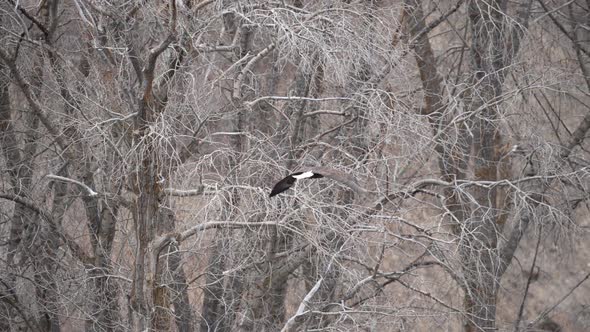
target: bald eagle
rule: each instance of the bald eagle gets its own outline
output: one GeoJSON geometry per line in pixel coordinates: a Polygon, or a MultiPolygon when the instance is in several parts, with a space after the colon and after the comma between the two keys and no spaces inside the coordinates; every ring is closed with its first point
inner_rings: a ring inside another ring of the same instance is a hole
{"type": "Polygon", "coordinates": [[[344,184],[358,193],[364,193],[367,191],[359,186],[355,179],[339,171],[333,169],[322,167],[315,167],[317,168],[297,172],[290,174],[276,183],[271,191],[269,196],[272,197],[287,190],[293,186],[297,180],[319,178],[326,177],[344,184]]]}
{"type": "Polygon", "coordinates": [[[285,191],[294,185],[297,180],[309,178],[322,178],[323,174],[315,173],[312,171],[308,171],[304,172],[299,172],[293,173],[284,178],[275,184],[270,194],[270,198],[280,193],[285,191]]]}

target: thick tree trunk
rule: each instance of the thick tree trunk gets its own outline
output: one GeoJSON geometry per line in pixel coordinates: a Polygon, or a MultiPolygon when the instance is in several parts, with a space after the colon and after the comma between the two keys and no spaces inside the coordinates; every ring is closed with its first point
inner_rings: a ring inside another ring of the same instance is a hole
{"type": "MultiPolygon", "coordinates": [[[[9,86],[8,82],[0,81],[0,147],[5,160],[12,187],[15,194],[25,196],[29,195],[29,191],[32,179],[33,166],[32,157],[35,153],[37,144],[35,138],[27,135],[22,155],[21,148],[17,141],[17,135],[14,129],[10,104],[9,86]],[[22,158],[26,155],[26,159],[22,158]]],[[[30,210],[20,204],[16,204],[11,218],[8,242],[8,251],[6,257],[6,261],[7,267],[12,268],[19,266],[28,258],[24,251],[19,254],[24,234],[25,225],[36,220],[36,216],[30,210]]],[[[16,281],[14,277],[7,279],[7,293],[15,294],[16,281]]],[[[5,317],[17,317],[17,313],[10,310],[2,315],[5,317]]],[[[2,77],[6,77],[4,64],[0,61],[0,72],[2,72],[2,77]]],[[[30,124],[34,126],[30,130],[36,130],[35,124],[39,123],[29,116],[30,124]]],[[[20,314],[26,316],[22,319],[27,319],[25,312],[20,314]]]]}
{"type": "MultiPolygon", "coordinates": [[[[234,324],[233,319],[235,315],[235,301],[233,293],[239,291],[229,285],[229,278],[222,273],[228,266],[228,257],[226,250],[231,247],[230,242],[235,231],[230,229],[223,229],[217,230],[215,238],[215,245],[209,254],[206,278],[206,285],[204,288],[204,297],[201,312],[202,317],[200,327],[200,332],[217,331],[222,332],[231,331],[234,324]]],[[[231,206],[224,206],[222,216],[222,220],[230,220],[232,219],[224,219],[223,216],[228,217],[232,215],[231,210],[233,210],[231,206]]],[[[229,202],[235,202],[230,199],[229,202]]]]}
{"type": "MultiPolygon", "coordinates": [[[[20,204],[16,204],[10,228],[9,249],[7,259],[11,266],[24,266],[29,261],[34,268],[32,278],[35,282],[35,292],[39,305],[38,322],[40,329],[48,331],[60,331],[60,325],[58,314],[58,300],[54,277],[57,266],[55,262],[55,255],[59,242],[54,230],[50,228],[44,228],[37,215],[30,210],[20,204]]],[[[24,137],[24,146],[21,154],[16,138],[17,136],[11,123],[11,114],[8,91],[4,90],[2,94],[3,104],[1,112],[2,124],[7,131],[3,134],[2,145],[3,151],[11,176],[11,181],[15,195],[27,198],[30,196],[31,185],[35,168],[35,159],[39,137],[38,129],[40,120],[35,112],[30,112],[25,114],[26,131],[24,137]]],[[[44,75],[41,56],[35,66],[31,85],[38,91],[44,75]]],[[[60,204],[64,194],[65,187],[58,185],[54,198],[54,212],[61,217],[64,207],[60,204]]],[[[10,70],[16,70],[16,65],[7,59],[3,59],[3,66],[13,66],[10,70]]],[[[6,89],[9,84],[3,84],[6,89]]]]}
{"type": "Polygon", "coordinates": [[[214,238],[216,243],[209,254],[207,272],[206,271],[205,284],[201,312],[202,318],[200,324],[200,332],[217,331],[226,331],[218,327],[221,321],[224,313],[222,300],[224,291],[224,277],[222,273],[226,266],[225,262],[226,256],[223,252],[226,247],[226,243],[224,234],[225,230],[216,230],[217,234],[214,238]]]}
{"type": "MultiPolygon", "coordinates": [[[[473,131],[474,181],[496,181],[498,172],[498,155],[501,139],[495,122],[499,117],[499,106],[492,102],[502,94],[504,63],[505,49],[501,38],[505,28],[503,22],[505,13],[501,9],[505,6],[498,1],[482,7],[476,0],[469,3],[469,13],[472,25],[471,63],[473,75],[473,90],[469,97],[467,111],[476,116],[472,124],[473,131]]],[[[501,276],[496,273],[498,265],[498,234],[496,200],[496,188],[491,189],[478,187],[473,190],[474,204],[469,223],[465,224],[464,239],[460,245],[460,254],[465,264],[463,269],[467,284],[467,292],[464,305],[468,315],[464,325],[466,331],[482,330],[487,331],[495,330],[496,298],[501,276]]]]}
{"type": "MultiPolygon", "coordinates": [[[[144,135],[140,134],[138,140],[145,140],[142,148],[144,156],[138,163],[141,167],[138,176],[138,185],[140,192],[136,202],[136,207],[134,217],[136,237],[136,247],[131,300],[131,304],[135,314],[134,318],[137,330],[142,331],[152,326],[157,330],[161,327],[165,329],[168,325],[164,319],[165,315],[161,313],[162,307],[152,312],[154,301],[153,296],[162,295],[155,291],[155,272],[151,269],[157,262],[152,262],[149,245],[154,237],[159,203],[159,195],[160,189],[157,181],[159,174],[158,155],[154,153],[153,143],[144,135]]],[[[145,126],[139,132],[143,133],[145,126]]]]}
{"type": "Polygon", "coordinates": [[[172,65],[168,73],[155,88],[156,66],[159,58],[177,37],[176,24],[177,14],[175,1],[169,1],[169,24],[167,33],[156,47],[150,49],[142,70],[136,74],[141,78],[141,92],[138,102],[137,114],[134,121],[133,143],[136,153],[137,176],[136,180],[138,195],[133,208],[136,242],[135,264],[134,269],[130,304],[134,314],[131,318],[137,323],[136,330],[152,329],[158,331],[166,331],[170,329],[171,319],[169,294],[166,288],[161,282],[162,278],[163,264],[159,259],[161,252],[152,251],[165,248],[150,248],[151,241],[165,229],[170,229],[173,219],[165,218],[166,225],[158,225],[162,214],[161,208],[168,205],[163,201],[162,174],[171,168],[170,162],[158,141],[151,133],[151,127],[165,111],[168,100],[168,93],[170,78],[174,76],[176,69],[175,64],[180,60],[179,56],[173,58],[172,65]]]}
{"type": "Polygon", "coordinates": [[[193,308],[190,303],[188,292],[188,285],[183,267],[181,254],[178,246],[171,246],[170,249],[171,252],[168,257],[168,266],[169,266],[172,279],[170,283],[170,295],[174,310],[174,315],[178,332],[190,332],[195,330],[193,308]]]}
{"type": "MultiPolygon", "coordinates": [[[[101,210],[97,204],[98,200],[94,198],[84,198],[87,219],[88,219],[91,236],[90,238],[94,255],[94,263],[89,272],[91,281],[91,285],[95,290],[95,297],[92,308],[92,316],[86,321],[86,331],[120,331],[122,326],[120,320],[118,300],[119,296],[119,289],[116,281],[111,277],[112,273],[111,264],[111,254],[115,231],[116,220],[119,207],[115,204],[105,207],[101,210]]],[[[93,186],[89,178],[85,185],[93,186]]]]}
{"type": "MultiPolygon", "coordinates": [[[[447,147],[443,141],[437,141],[436,150],[439,154],[439,164],[442,175],[447,181],[464,178],[468,162],[465,158],[457,157],[469,155],[469,150],[473,149],[474,157],[473,168],[474,180],[482,181],[487,180],[492,181],[497,180],[501,139],[495,121],[499,118],[497,106],[492,102],[501,95],[505,68],[519,48],[519,34],[511,35],[514,43],[507,49],[502,42],[502,35],[507,33],[504,22],[505,4],[500,1],[494,1],[484,4],[477,1],[469,1],[469,13],[472,25],[471,63],[474,76],[472,82],[473,88],[466,102],[468,107],[467,112],[474,115],[475,120],[469,123],[472,133],[463,130],[456,133],[459,144],[447,147]]],[[[497,291],[501,276],[498,272],[498,235],[502,225],[498,225],[496,190],[478,187],[471,192],[474,202],[458,198],[461,193],[447,191],[447,207],[458,221],[466,221],[462,227],[455,227],[455,232],[462,239],[459,252],[462,259],[466,286],[464,308],[466,312],[464,327],[466,331],[495,330],[496,303],[497,291]]],[[[425,95],[425,113],[430,115],[430,119],[437,137],[441,137],[437,130],[445,127],[444,109],[442,81],[435,66],[436,60],[427,36],[423,35],[413,45],[425,95]]],[[[425,27],[421,0],[406,0],[408,22],[413,35],[418,35],[425,27]]]]}
{"type": "MultiPolygon", "coordinates": [[[[289,273],[279,272],[286,266],[293,270],[299,266],[291,266],[291,262],[282,259],[277,262],[272,262],[276,254],[290,249],[294,246],[295,235],[292,231],[273,229],[274,233],[270,240],[261,245],[262,249],[268,254],[268,262],[258,271],[252,272],[251,279],[255,284],[249,289],[246,302],[249,308],[246,312],[248,319],[239,324],[242,331],[255,330],[274,331],[284,324],[285,318],[285,301],[287,290],[289,273]]],[[[290,148],[287,159],[287,167],[290,171],[294,168],[299,157],[299,145],[307,137],[306,132],[308,121],[314,121],[309,117],[305,117],[304,113],[314,107],[309,105],[309,101],[291,101],[285,108],[285,114],[291,114],[294,119],[293,131],[290,136],[290,148]]],[[[311,71],[305,64],[299,67],[295,76],[295,85],[290,91],[290,95],[314,98],[319,95],[323,82],[323,68],[319,58],[314,56],[311,71]]],[[[284,124],[281,130],[287,130],[288,125],[284,124]]],[[[313,123],[310,129],[314,130],[313,123]]],[[[297,208],[291,205],[290,209],[297,208]]],[[[299,264],[305,262],[301,260],[299,264]]]]}
{"type": "MultiPolygon", "coordinates": [[[[176,327],[179,332],[189,332],[194,330],[192,309],[188,295],[188,286],[182,263],[182,258],[177,244],[171,243],[167,247],[163,248],[158,256],[156,282],[155,287],[158,296],[154,296],[154,305],[162,308],[160,314],[166,317],[161,317],[161,321],[166,321],[170,330],[170,320],[174,317],[176,327]],[[174,310],[174,315],[169,308],[171,304],[174,310]]],[[[165,198],[165,201],[160,205],[157,232],[158,234],[169,233],[176,231],[176,219],[173,211],[165,207],[170,205],[170,201],[165,198]]]]}

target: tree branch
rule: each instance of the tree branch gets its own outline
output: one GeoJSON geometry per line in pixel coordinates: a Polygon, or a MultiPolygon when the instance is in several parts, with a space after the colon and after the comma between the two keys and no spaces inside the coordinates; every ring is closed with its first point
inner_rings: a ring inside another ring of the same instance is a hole
{"type": "Polygon", "coordinates": [[[295,331],[300,325],[300,320],[303,316],[310,312],[305,310],[309,305],[311,299],[319,289],[324,279],[321,276],[320,278],[306,295],[300,304],[295,314],[290,318],[289,318],[284,326],[281,330],[281,332],[286,332],[295,331]]]}
{"type": "Polygon", "coordinates": [[[12,5],[16,5],[14,6],[28,19],[36,26],[41,30],[45,38],[47,38],[48,37],[50,33],[48,29],[32,15],[25,9],[19,4],[14,2],[14,0],[9,0],[12,5]]]}
{"type": "Polygon", "coordinates": [[[76,258],[77,257],[83,264],[91,264],[94,260],[94,258],[86,254],[82,248],[71,238],[67,234],[59,224],[55,222],[51,214],[37,206],[33,201],[18,195],[4,193],[0,193],[0,198],[15,202],[38,214],[43,219],[47,222],[52,229],[66,244],[70,249],[76,258]]]}
{"type": "Polygon", "coordinates": [[[342,97],[328,97],[318,98],[299,96],[263,96],[251,101],[245,103],[246,106],[251,108],[258,103],[265,100],[273,100],[296,101],[340,101],[344,100],[347,101],[354,101],[354,98],[342,97]]]}
{"type": "Polygon", "coordinates": [[[465,1],[466,0],[459,0],[452,8],[435,20],[431,22],[428,26],[423,27],[420,31],[417,32],[409,43],[410,48],[414,48],[420,40],[424,37],[431,31],[439,25],[444,21],[450,16],[458,10],[465,1]]]}
{"type": "Polygon", "coordinates": [[[329,110],[316,110],[318,111],[314,111],[306,113],[303,114],[302,117],[307,117],[317,115],[328,115],[345,116],[347,115],[345,112],[329,110]]]}
{"type": "MultiPolygon", "coordinates": [[[[553,14],[555,10],[551,10],[545,5],[544,1],[540,0],[537,0],[538,2],[546,13],[546,14],[564,35],[569,38],[572,42],[572,43],[576,43],[575,37],[570,34],[561,23],[557,20],[553,14]]],[[[579,49],[587,56],[590,56],[590,51],[588,50],[579,43],[578,44],[579,49]]]]}
{"type": "Polygon", "coordinates": [[[152,97],[153,83],[155,77],[154,73],[157,59],[168,47],[176,38],[176,29],[177,19],[176,0],[170,0],[169,7],[170,5],[170,20],[168,33],[165,39],[157,46],[149,51],[148,59],[145,67],[143,70],[143,79],[142,88],[143,92],[139,107],[139,117],[141,120],[145,120],[146,114],[146,108],[149,101],[152,97]]]}
{"type": "Polygon", "coordinates": [[[234,100],[240,100],[242,97],[242,85],[246,75],[251,69],[255,64],[267,55],[276,47],[276,43],[272,43],[262,50],[248,61],[248,62],[239,73],[233,85],[233,92],[232,97],[233,95],[234,100]]]}
{"type": "Polygon", "coordinates": [[[240,222],[218,221],[213,221],[196,225],[180,233],[175,232],[162,235],[158,237],[153,241],[152,248],[159,251],[163,247],[171,241],[182,242],[196,233],[210,229],[227,228],[243,228],[266,227],[287,227],[289,225],[275,222],[240,222]]]}
{"type": "Polygon", "coordinates": [[[90,188],[90,187],[83,183],[77,180],[65,177],[55,175],[51,174],[49,174],[45,177],[52,179],[64,182],[72,183],[77,185],[81,187],[87,192],[89,196],[96,196],[99,194],[90,188]]]}
{"type": "Polygon", "coordinates": [[[202,1],[195,6],[196,7],[192,9],[193,14],[197,13],[199,10],[210,4],[214,2],[216,0],[205,0],[203,1],[202,1]]]}
{"type": "Polygon", "coordinates": [[[217,191],[217,187],[206,185],[202,185],[197,188],[198,189],[181,190],[183,189],[168,188],[164,189],[164,192],[170,196],[183,197],[198,196],[206,194],[211,194],[217,191]],[[212,192],[208,190],[210,190],[215,190],[212,192]]]}
{"type": "Polygon", "coordinates": [[[40,104],[34,99],[29,83],[25,81],[17,67],[14,59],[13,61],[3,49],[0,49],[0,58],[10,70],[16,81],[17,85],[22,92],[34,113],[40,120],[62,150],[66,151],[68,144],[55,125],[45,113],[40,104]]]}
{"type": "Polygon", "coordinates": [[[527,326],[527,330],[530,329],[543,319],[558,306],[568,297],[583,283],[589,278],[590,278],[590,273],[587,273],[583,279],[581,280],[570,290],[552,306],[545,310],[534,320],[530,322],[527,326]]]}

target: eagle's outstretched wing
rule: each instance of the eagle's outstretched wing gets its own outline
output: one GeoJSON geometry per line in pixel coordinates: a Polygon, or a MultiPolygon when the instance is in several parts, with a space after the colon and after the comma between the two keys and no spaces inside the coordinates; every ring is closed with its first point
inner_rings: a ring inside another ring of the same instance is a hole
{"type": "Polygon", "coordinates": [[[292,187],[297,180],[312,178],[319,178],[326,177],[341,183],[347,186],[356,192],[357,194],[366,192],[356,181],[352,176],[337,170],[325,167],[315,167],[305,171],[301,171],[291,174],[277,182],[270,193],[270,198],[292,187]]]}
{"type": "Polygon", "coordinates": [[[276,183],[271,192],[269,196],[272,197],[290,188],[298,180],[309,178],[320,178],[324,175],[310,171],[306,171],[304,172],[299,172],[293,173],[282,179],[276,183]]]}

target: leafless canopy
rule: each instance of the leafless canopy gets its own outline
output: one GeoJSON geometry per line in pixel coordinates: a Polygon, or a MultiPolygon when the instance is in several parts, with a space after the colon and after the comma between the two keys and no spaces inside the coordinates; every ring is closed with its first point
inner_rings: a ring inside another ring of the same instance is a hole
{"type": "Polygon", "coordinates": [[[398,0],[132,0],[5,0],[0,6],[0,331],[339,331],[446,330],[483,331],[540,329],[550,325],[582,331],[588,329],[588,212],[590,161],[587,138],[590,127],[590,2],[579,0],[398,0]],[[267,197],[275,182],[291,173],[312,169],[327,178],[300,183],[297,192],[267,197]]]}

